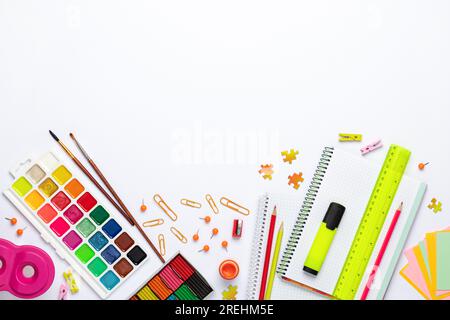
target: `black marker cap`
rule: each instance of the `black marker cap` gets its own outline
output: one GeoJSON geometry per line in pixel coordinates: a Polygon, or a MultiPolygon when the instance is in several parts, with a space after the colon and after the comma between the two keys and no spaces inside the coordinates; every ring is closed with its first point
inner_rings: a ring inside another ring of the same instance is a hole
{"type": "Polygon", "coordinates": [[[337,228],[339,225],[346,209],[345,207],[337,203],[332,202],[329,207],[327,212],[323,220],[329,230],[333,230],[337,228]]]}
{"type": "Polygon", "coordinates": [[[313,269],[306,266],[304,266],[303,269],[304,271],[313,275],[316,276],[318,275],[318,271],[313,269]]]}

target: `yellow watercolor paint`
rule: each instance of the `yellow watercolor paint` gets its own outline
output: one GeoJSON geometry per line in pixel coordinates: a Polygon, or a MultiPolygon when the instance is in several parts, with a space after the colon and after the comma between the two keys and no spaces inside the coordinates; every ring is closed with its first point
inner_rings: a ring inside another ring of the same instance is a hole
{"type": "Polygon", "coordinates": [[[30,182],[24,177],[20,177],[12,186],[13,190],[20,196],[22,197],[26,195],[32,188],[32,186],[30,182]]]}
{"type": "Polygon", "coordinates": [[[25,198],[25,201],[29,206],[32,210],[37,210],[45,201],[45,199],[40,195],[38,191],[34,190],[25,198]]]}
{"type": "Polygon", "coordinates": [[[49,178],[46,178],[39,186],[39,190],[43,193],[48,197],[50,197],[58,190],[58,186],[49,178]]]}
{"type": "Polygon", "coordinates": [[[61,185],[65,184],[72,176],[72,175],[68,169],[64,166],[62,165],[56,169],[53,173],[52,175],[55,180],[61,185]]]}

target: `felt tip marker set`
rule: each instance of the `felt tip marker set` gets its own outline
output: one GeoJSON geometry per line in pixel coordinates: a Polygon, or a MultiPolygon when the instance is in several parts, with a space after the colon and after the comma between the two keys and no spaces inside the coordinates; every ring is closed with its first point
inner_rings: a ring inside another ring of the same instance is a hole
{"type": "Polygon", "coordinates": [[[14,181],[10,188],[4,191],[5,196],[12,202],[40,233],[42,238],[54,248],[59,256],[68,262],[72,267],[94,290],[100,297],[106,298],[138,268],[143,265],[147,258],[147,254],[140,245],[127,230],[128,224],[124,218],[118,215],[112,215],[113,210],[99,202],[100,196],[92,190],[86,190],[88,185],[79,177],[74,176],[74,170],[67,165],[62,163],[55,153],[49,152],[36,160],[28,158],[11,171],[14,181]]]}

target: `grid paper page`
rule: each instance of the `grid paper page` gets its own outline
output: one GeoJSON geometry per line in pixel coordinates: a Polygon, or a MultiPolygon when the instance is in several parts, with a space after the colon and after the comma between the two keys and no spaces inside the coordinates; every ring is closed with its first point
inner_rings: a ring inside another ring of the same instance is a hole
{"type": "Polygon", "coordinates": [[[335,149],[318,194],[299,242],[293,255],[288,269],[286,273],[286,277],[324,292],[331,295],[333,292],[348,253],[374,187],[382,165],[374,164],[363,158],[335,149]],[[317,276],[310,275],[303,271],[303,266],[310,248],[326,212],[331,202],[336,202],[343,205],[346,209],[322,268],[317,276]]]}

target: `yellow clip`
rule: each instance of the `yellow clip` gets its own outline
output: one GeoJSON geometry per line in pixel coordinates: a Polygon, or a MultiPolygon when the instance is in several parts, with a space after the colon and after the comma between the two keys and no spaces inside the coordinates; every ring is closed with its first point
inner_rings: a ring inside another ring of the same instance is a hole
{"type": "Polygon", "coordinates": [[[155,220],[150,220],[143,223],[143,227],[154,227],[164,224],[164,220],[162,219],[153,219],[155,220]]]}
{"type": "Polygon", "coordinates": [[[219,212],[219,210],[214,200],[210,194],[207,194],[205,197],[208,203],[215,214],[218,214],[219,212]]]}
{"type": "Polygon", "coordinates": [[[158,237],[159,246],[160,250],[160,254],[163,256],[165,256],[166,252],[165,243],[165,238],[163,234],[159,234],[158,237]]]}
{"type": "Polygon", "coordinates": [[[338,135],[340,137],[339,141],[343,142],[354,141],[362,141],[362,135],[360,134],[352,134],[342,133],[338,135]]]}
{"type": "Polygon", "coordinates": [[[220,203],[224,206],[230,209],[246,216],[250,214],[250,210],[240,205],[225,197],[223,197],[220,199],[220,203]]]}
{"type": "Polygon", "coordinates": [[[169,207],[159,194],[155,194],[153,198],[156,203],[165,213],[171,220],[176,221],[178,217],[176,213],[169,207]]]}
{"type": "Polygon", "coordinates": [[[188,206],[194,208],[201,208],[201,204],[195,201],[187,199],[181,199],[180,203],[183,205],[188,206]]]}
{"type": "Polygon", "coordinates": [[[63,272],[63,276],[66,281],[66,282],[69,287],[72,294],[78,293],[79,289],[75,280],[71,269],[70,268],[65,272],[63,272]]]}
{"type": "Polygon", "coordinates": [[[171,227],[170,230],[175,237],[181,242],[183,243],[187,243],[187,239],[179,230],[174,227],[171,227]]]}

